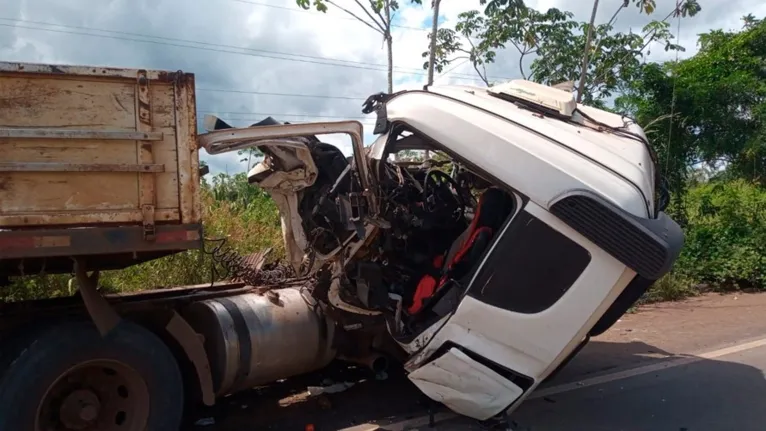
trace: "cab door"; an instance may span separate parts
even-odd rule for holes
[[[565,218],[570,224],[533,202],[527,202],[505,226],[464,291],[464,296],[455,310],[417,341],[423,348],[414,354],[406,365],[410,380],[432,399],[443,403],[458,413],[483,420],[515,407],[584,341],[602,316],[616,319],[631,304],[621,294],[632,281],[644,279],[620,259],[631,262],[611,246],[606,246],[597,235],[577,224],[578,219]],[[612,222],[601,218],[587,224],[597,229]],[[636,300],[650,282],[631,290]],[[622,311],[613,309],[605,315],[617,298]],[[680,229],[671,229],[673,235],[680,234]],[[625,247],[636,248],[636,244],[625,243]],[[650,279],[657,279],[661,274],[654,273]]]

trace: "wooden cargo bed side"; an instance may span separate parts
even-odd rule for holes
[[[158,211],[157,222],[199,223],[198,179],[198,160],[193,76],[186,74],[166,74],[133,70],[75,68],[54,68],[59,73],[50,73],[24,65],[0,67],[0,203],[0,226],[57,225],[142,222],[145,205],[151,205]],[[123,133],[122,139],[96,139],[85,132]],[[138,140],[129,132],[144,132],[152,139]],[[72,136],[54,135],[58,131],[70,131]],[[47,164],[43,173],[39,163]]]
[[[68,228],[124,228],[124,235],[110,230],[111,239],[122,238],[111,246],[109,241],[101,243],[99,253],[116,253],[179,250],[200,247],[200,210],[196,112],[193,75],[180,72],[11,63],[0,63],[0,250],[1,266],[10,264],[7,259],[24,259],[17,245],[34,238],[50,237],[41,230]],[[46,251],[38,250],[26,257],[50,257],[77,252],[78,247],[47,247]],[[195,233],[169,240],[166,232],[163,243],[156,237],[167,230],[161,226],[179,226],[180,231]],[[77,244],[88,243],[81,235],[90,233],[98,243],[98,231],[87,229],[77,233]],[[126,245],[126,239],[134,240],[137,227],[142,233],[142,244]]]

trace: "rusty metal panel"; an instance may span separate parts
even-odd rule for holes
[[[141,227],[100,227],[76,229],[27,230],[15,231],[0,231],[0,259],[39,257],[76,256],[110,253],[126,253],[193,248],[197,248],[201,242],[200,225],[170,225],[168,226],[158,226],[155,241],[150,243],[143,240],[143,232]]]
[[[100,270],[119,269],[181,251],[201,248],[202,242],[201,225],[176,225],[157,225],[156,230],[156,237],[154,241],[145,241],[142,225],[106,227],[102,226],[89,228],[34,229],[7,231],[0,231],[0,277],[45,273],[49,274],[62,273],[70,273],[73,269],[72,257],[85,258],[88,270]]]
[[[0,138],[28,138],[51,139],[74,139],[115,140],[141,140],[152,141],[163,140],[163,132],[136,132],[114,131],[79,130],[75,129],[38,129],[16,128],[0,128]]]
[[[28,226],[103,225],[126,224],[136,224],[141,223],[144,217],[142,210],[138,209],[128,209],[119,211],[98,211],[92,212],[70,211],[43,211],[32,214],[16,215],[0,215],[0,226]],[[177,209],[160,209],[155,211],[155,222],[168,223],[179,220],[180,214]]]
[[[117,68],[93,66],[81,65],[65,65],[17,62],[0,62],[0,73],[6,72],[16,74],[34,74],[53,75],[63,77],[72,76],[77,78],[82,77],[113,78],[125,78],[133,80],[136,76],[136,70],[127,68]],[[149,70],[146,75],[148,79],[164,82],[174,82],[181,76],[186,76],[190,75],[182,72],[155,71]]]
[[[144,236],[145,240],[152,241],[155,239],[155,219],[154,214],[156,206],[156,199],[155,176],[150,172],[144,172],[139,175],[139,203],[141,207],[143,217],[142,221]],[[137,74],[136,103],[136,129],[140,132],[148,132],[152,131],[151,98],[149,84],[149,80],[145,70],[139,70]],[[137,156],[139,162],[145,164],[152,164],[154,159],[153,154],[152,142],[146,141],[138,141]]]
[[[0,228],[127,224],[142,226],[172,223],[196,223],[200,221],[194,85],[194,75],[180,72],[0,62],[0,155]]]
[[[197,125],[196,112],[195,81],[193,75],[180,76],[175,85],[176,134],[179,143],[178,150],[179,194],[182,223],[199,223],[201,219],[201,205],[199,193],[200,182],[199,177],[199,146],[197,140]]]
[[[152,173],[164,172],[165,166],[161,164],[97,164],[75,163],[37,163],[33,162],[27,163],[0,162],[0,172],[129,172]]]

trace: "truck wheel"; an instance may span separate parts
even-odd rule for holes
[[[179,367],[169,349],[157,336],[140,326],[124,320],[109,334],[102,338],[91,322],[65,323],[44,328],[30,336],[17,340],[13,355],[9,357],[3,352],[5,358],[0,385],[0,430],[61,431],[81,431],[88,430],[111,431],[179,430],[183,408],[183,384]],[[2,345],[2,350],[12,347]]]

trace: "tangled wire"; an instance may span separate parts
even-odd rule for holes
[[[226,245],[227,238],[220,238],[216,239],[205,239],[205,243],[216,243],[212,251],[203,246],[203,252],[211,256],[212,260],[211,269],[211,287],[217,280],[229,278],[234,281],[239,281],[251,286],[278,285],[296,277],[293,269],[289,266],[277,263],[267,268],[262,268],[258,261],[265,259],[266,253],[259,253],[246,257],[241,256],[237,251]],[[219,273],[218,267],[223,268],[224,274]]]

